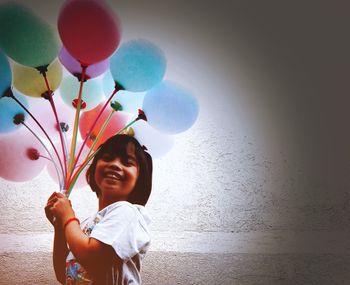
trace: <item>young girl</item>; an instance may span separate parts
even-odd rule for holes
[[[48,200],[45,210],[47,218],[53,225],[55,230],[53,254],[53,263],[57,280],[63,284],[117,285],[122,284],[141,284],[140,272],[142,259],[151,243],[148,228],[149,219],[144,208],[151,192],[152,180],[152,158],[133,137],[125,135],[117,135],[106,141],[100,148],[87,172],[86,177],[91,188],[96,194],[98,198],[98,212],[94,215],[80,224],[71,206],[70,202],[63,194],[54,192]]]

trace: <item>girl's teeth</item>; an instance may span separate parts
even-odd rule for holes
[[[113,174],[107,174],[106,176],[107,178],[118,179],[118,176]]]

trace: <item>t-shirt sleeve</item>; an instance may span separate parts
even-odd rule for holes
[[[104,243],[112,246],[118,256],[123,260],[127,260],[139,253],[142,253],[146,250],[150,243],[150,238],[145,220],[138,214],[137,209],[135,209],[130,205],[126,204],[122,204],[108,210],[101,220],[94,228],[90,236]]]

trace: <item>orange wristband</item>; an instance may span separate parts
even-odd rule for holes
[[[65,221],[63,228],[64,231],[66,227],[70,222],[74,221],[77,221],[80,226],[80,222],[78,218],[74,217],[73,218],[69,218],[69,219]]]

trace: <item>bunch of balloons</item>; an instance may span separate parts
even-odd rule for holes
[[[164,79],[166,67],[166,60],[163,51],[148,40],[137,39],[121,44],[121,33],[120,22],[111,8],[102,0],[66,0],[60,11],[57,24],[59,39],[56,31],[27,8],[11,2],[0,5],[0,177],[12,181],[26,181],[35,177],[46,167],[51,177],[58,182],[60,190],[69,196],[73,188],[85,185],[83,173],[91,160],[99,150],[98,146],[114,134],[125,133],[135,136],[148,150],[155,157],[160,157],[170,150],[174,142],[174,135],[189,129],[194,123],[198,115],[198,102],[191,93],[179,85]]]

